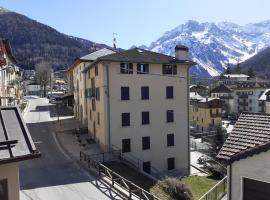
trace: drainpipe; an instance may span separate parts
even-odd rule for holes
[[[231,200],[231,192],[232,194],[231,190],[232,186],[231,188],[232,182],[232,164],[230,164],[229,167],[229,192],[228,196],[229,196],[228,200]]]
[[[188,174],[190,174],[190,112],[189,114],[190,110],[190,102],[189,93],[190,95],[189,83],[190,79],[189,78],[189,66],[187,69],[187,117],[188,133]]]
[[[106,90],[107,98],[107,120],[108,136],[108,145],[109,149],[107,150],[110,150],[111,144],[111,134],[110,119],[110,99],[109,84],[109,69],[108,64],[106,64],[106,68],[105,72],[106,71],[107,87],[106,86],[107,92]]]
[[[85,120],[85,118],[88,119],[88,112],[87,103],[86,92],[85,94],[86,88],[86,76],[87,72],[85,73],[83,73],[84,85],[84,92],[83,90],[84,97],[84,101],[85,109],[84,114],[86,114],[87,118],[86,116],[83,120],[85,124],[85,121],[87,121],[86,124],[88,127],[88,120]],[[85,69],[85,65],[84,64],[84,68],[83,71]]]

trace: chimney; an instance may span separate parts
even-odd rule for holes
[[[175,58],[179,60],[188,60],[188,51],[189,51],[188,47],[181,45],[176,45],[175,48]]]

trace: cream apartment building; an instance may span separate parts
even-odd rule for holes
[[[86,79],[85,74],[81,72],[100,56],[103,56],[109,54],[114,53],[114,51],[104,48],[84,56],[75,61],[68,71],[68,80],[69,84],[74,84],[69,86],[69,90],[71,90],[74,94],[74,113],[77,119],[79,119],[83,125],[87,125],[88,110],[86,102],[87,100],[85,96],[86,83]]]
[[[152,175],[152,170],[156,169],[160,172],[168,172],[182,174],[189,174],[189,97],[189,89],[188,85],[189,79],[189,67],[196,63],[188,60],[188,48],[180,45],[175,47],[176,53],[175,57],[168,56],[137,48],[132,49],[100,57],[85,69],[88,118],[88,128],[91,135],[105,149],[112,147],[121,149],[123,154],[128,155],[132,155],[138,158],[142,161],[141,170]]]

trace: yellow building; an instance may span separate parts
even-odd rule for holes
[[[168,172],[182,174],[189,174],[190,167],[189,146],[189,120],[188,81],[189,67],[195,63],[188,60],[188,48],[180,45],[176,47],[176,57],[173,57],[136,48],[100,57],[84,69],[86,84],[86,103],[89,134],[102,146],[104,150],[113,147],[121,149],[123,154],[134,156],[141,159],[140,170],[150,174],[154,173],[154,168],[161,172]]]
[[[215,98],[203,98],[203,99],[192,101],[192,106],[191,113],[193,124],[198,132],[210,131],[211,130],[216,126],[220,124],[221,124],[222,118],[222,100]]]

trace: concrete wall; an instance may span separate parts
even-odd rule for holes
[[[9,200],[19,200],[19,191],[20,187],[19,186],[19,176],[18,163],[12,163],[8,164],[0,165],[0,179],[8,179],[8,192]]]
[[[270,183],[270,162],[269,158],[270,154],[270,151],[266,151],[268,152],[263,152],[247,158],[237,161],[232,164],[232,174],[230,178],[229,176],[232,185],[231,186],[231,198],[230,200],[242,200],[242,190],[243,184],[242,186],[243,177],[253,179]],[[230,174],[228,169],[228,175]],[[228,194],[228,198],[229,200],[229,195]],[[229,183],[228,186],[229,188]]]

